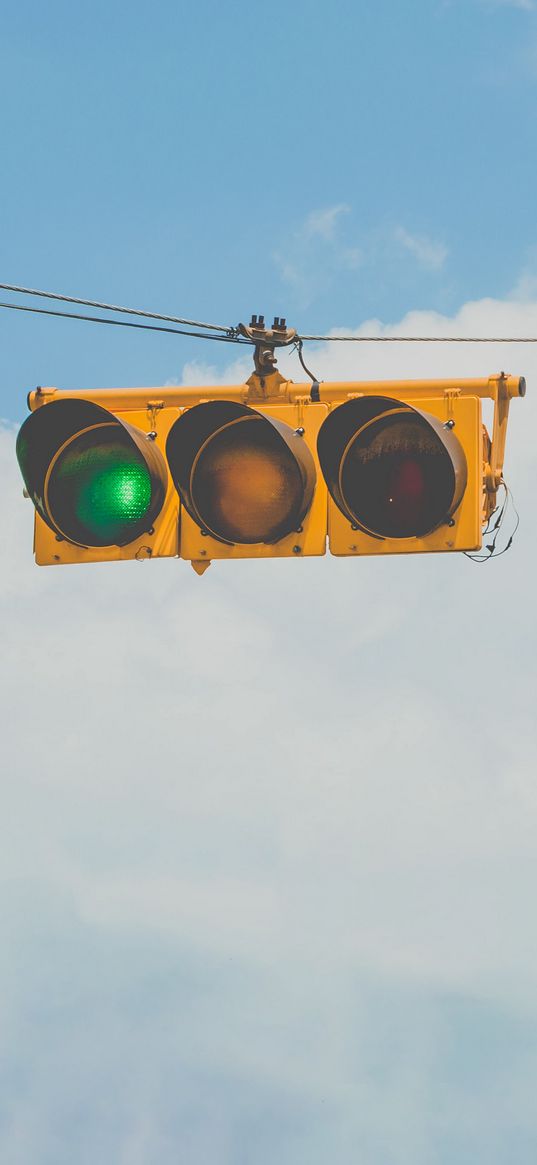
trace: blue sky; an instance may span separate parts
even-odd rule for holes
[[[537,243],[534,208],[537,65],[537,19],[530,4],[471,0],[320,4],[292,3],[277,15],[242,4],[95,4],[87,9],[54,2],[45,6],[24,2],[4,12],[0,55],[3,108],[2,270],[6,280],[234,324],[252,311],[285,314],[302,330],[324,331],[335,325],[355,326],[366,317],[397,320],[411,307],[453,312],[465,300],[504,296],[524,274],[534,274]],[[194,341],[97,333],[87,326],[6,317],[1,319],[6,413],[18,419],[24,386],[61,377],[64,384],[160,382],[200,352]],[[223,365],[225,352],[210,357]]]
[[[0,475],[3,502],[1,720],[3,758],[0,916],[5,943],[0,964],[0,1159],[10,1165],[392,1165],[534,1165],[537,1152],[537,932],[534,905],[537,864],[534,494],[537,354],[531,346],[311,346],[308,360],[323,379],[525,373],[529,393],[513,404],[505,467],[522,519],[511,553],[483,568],[454,555],[214,564],[202,579],[178,561],[38,571],[32,560],[32,506],[24,499],[13,447],[28,388],[237,382],[251,367],[223,346],[0,311]],[[291,5],[275,12],[239,3],[70,5],[53,2],[5,8],[0,46],[2,105],[1,280],[231,324],[256,312],[283,314],[304,332],[342,327],[388,334],[537,335],[536,101],[537,7],[531,0]],[[298,380],[296,358],[284,354],[280,365]]]

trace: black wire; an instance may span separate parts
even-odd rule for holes
[[[190,327],[223,332],[230,335],[235,335],[235,329],[194,320],[139,309],[135,309],[103,302],[71,296],[64,294],[54,293],[0,282],[0,289],[6,290],[21,294],[46,298],[114,312],[141,316],[148,318],[162,320],[167,323],[180,324]]]
[[[498,505],[490,516],[482,536],[486,536],[492,529],[494,533],[490,543],[486,545],[487,554],[463,552],[472,562],[481,563],[490,561],[493,556],[497,559],[510,549],[520,524],[520,517],[512,493],[503,477],[500,483],[504,490],[505,496],[494,525],[490,526],[494,515],[498,510]],[[499,535],[503,527],[507,511],[509,502],[515,514],[515,524],[506,544],[500,551],[496,552],[496,546]]]
[[[208,340],[252,346],[252,341],[228,335],[215,335],[159,325],[144,324],[123,320],[115,320],[105,317],[97,317],[55,310],[8,303],[0,302],[0,308],[56,317],[60,317],[95,323],[132,328],[140,330],[146,330],[183,335]]]
[[[303,342],[299,337],[294,347],[297,351],[299,360],[302,367],[312,382],[311,392],[310,394],[312,402],[318,402],[320,399],[319,382],[307,367],[304,361],[302,353],[303,347]]]

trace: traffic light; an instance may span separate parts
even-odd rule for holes
[[[151,557],[177,554],[177,504],[170,483],[167,462],[157,434],[148,427],[148,411],[110,410],[88,399],[56,395],[55,391],[39,390],[33,396],[38,406],[24,422],[17,437],[17,454],[27,493],[36,508],[34,548],[37,563],[41,565]],[[172,409],[168,418],[169,424],[178,416],[178,409]]]
[[[253,374],[245,385],[225,387],[102,390],[59,394],[55,389],[41,389],[29,395],[31,413],[18,432],[17,453],[27,492],[35,506],[35,553],[38,564],[64,563],[177,556],[190,561],[200,574],[213,559],[323,555],[328,547],[333,555],[389,554],[480,549],[483,525],[493,510],[502,472],[510,398],[525,395],[525,380],[501,374],[484,380],[342,383],[305,386],[287,381],[273,368]],[[482,400],[492,399],[494,412],[491,437],[482,424]]]
[[[480,545],[483,511],[482,433],[480,399],[470,396],[451,399],[447,410],[444,396],[433,396],[419,408],[405,399],[376,395],[352,398],[331,411],[319,434],[319,460],[330,492],[329,521],[330,550],[335,554],[405,553],[455,549],[474,550]]]

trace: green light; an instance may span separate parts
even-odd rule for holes
[[[95,464],[83,479],[78,481],[78,493],[75,500],[74,509],[77,520],[90,531],[94,531],[107,536],[113,542],[115,534],[130,524],[135,524],[143,517],[149,506],[151,498],[151,486],[149,474],[145,466],[133,463],[125,459],[123,464],[118,463],[108,466],[97,472]]]
[[[67,537],[84,544],[99,546],[118,544],[123,545],[141,533],[139,525],[150,508],[152,499],[151,477],[147,465],[134,445],[124,439],[117,426],[109,425],[88,431],[76,437],[60,454],[51,474],[48,490],[48,501],[55,521]]]

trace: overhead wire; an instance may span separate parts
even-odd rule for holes
[[[184,332],[178,329],[167,329],[178,334],[195,335],[199,338],[219,338],[215,336],[202,336],[201,331],[222,333],[227,339],[237,341],[239,336],[238,327],[205,322],[172,315],[64,294],[0,282],[0,289],[16,293],[85,306],[116,313],[131,315],[178,325],[199,330],[195,332]],[[537,336],[467,336],[395,335],[317,334],[296,333],[295,338],[298,342],[375,343],[507,343],[537,343]],[[41,314],[64,315],[68,318],[82,319],[91,322],[98,322],[97,317],[77,315],[73,313],[46,312],[43,308]],[[0,307],[17,309],[17,305],[0,303]],[[119,323],[112,320],[103,320],[100,322]],[[28,307],[24,310],[38,312]],[[301,346],[298,350],[301,362]],[[250,343],[246,338],[240,342]],[[155,328],[151,330],[167,330]]]
[[[300,334],[297,338],[304,341],[341,342],[370,343],[500,343],[537,343],[537,337],[500,337],[434,336],[406,336],[364,335],[360,336],[352,335],[312,335]]]
[[[250,346],[252,341],[228,334],[222,335],[207,335],[201,332],[162,325],[137,323],[129,320],[116,320],[105,317],[93,316],[50,309],[33,307],[26,305],[15,304],[0,302],[0,308],[55,317],[60,317],[101,324],[145,330],[150,330],[156,332],[177,334],[202,339]]]
[[[76,304],[119,313],[135,315],[151,319],[155,319],[196,328],[229,333],[234,333],[236,329],[221,325],[217,325],[170,315],[101,302],[83,298],[4,283],[0,283],[0,289],[22,294]]]

